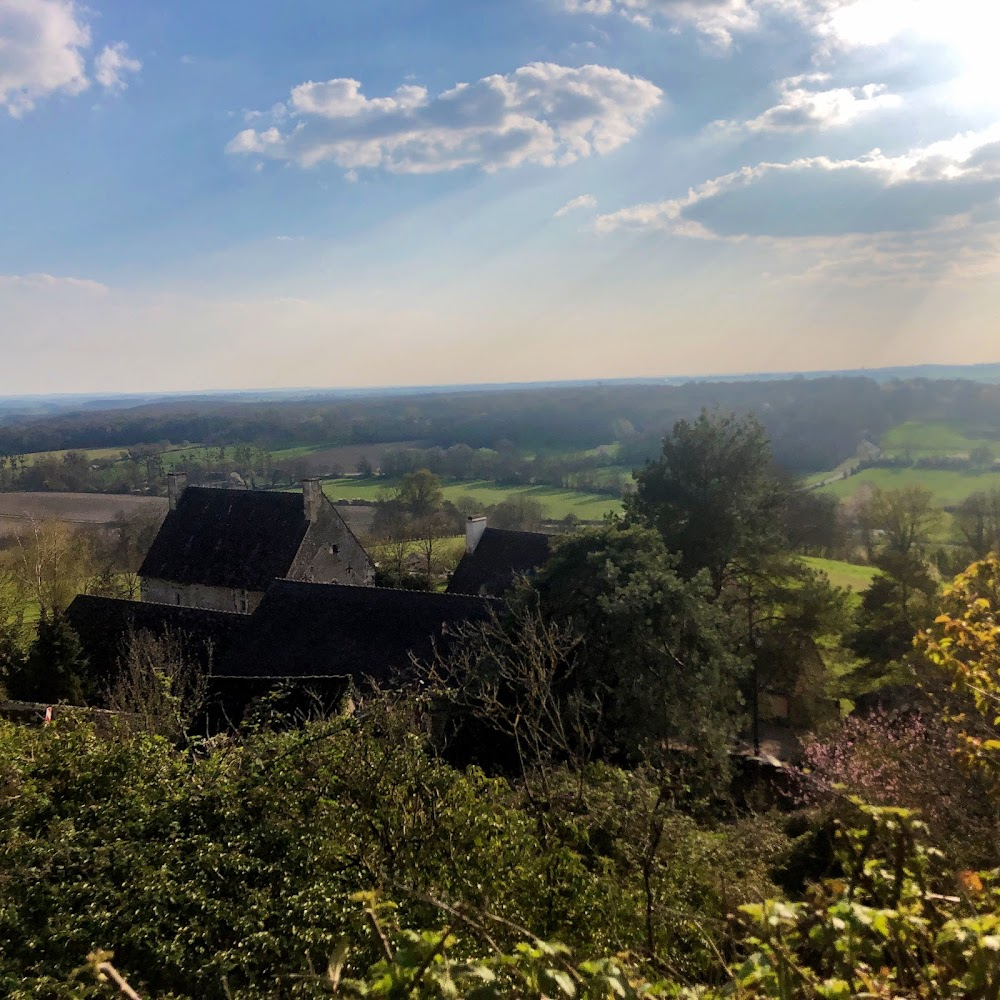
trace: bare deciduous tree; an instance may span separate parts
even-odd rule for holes
[[[207,676],[191,656],[183,635],[171,630],[158,637],[147,631],[130,631],[126,638],[119,673],[109,689],[107,699],[109,708],[122,714],[127,726],[132,730],[164,736],[175,740],[183,738],[204,705],[207,692]]]
[[[536,601],[510,604],[503,619],[495,614],[483,621],[459,626],[445,654],[437,650],[432,664],[423,667],[424,679],[450,703],[485,726],[510,739],[515,747],[527,794],[535,802],[551,800],[550,771],[555,764],[569,764],[580,779],[594,752],[603,705],[599,692],[585,692],[574,682],[583,638],[569,626],[546,621]]]

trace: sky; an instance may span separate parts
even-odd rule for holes
[[[0,0],[0,394],[439,384],[814,370],[1000,360],[1000,6],[976,0],[269,0],[87,0]]]

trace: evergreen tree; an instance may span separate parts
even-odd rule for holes
[[[65,702],[78,705],[83,704],[85,699],[87,662],[79,639],[62,613],[54,610],[43,613],[38,623],[36,637],[24,659],[19,663],[15,663],[8,679],[9,695],[20,700],[51,703]]]
[[[636,492],[625,499],[627,518],[656,528],[669,551],[679,553],[678,571],[688,580],[706,568],[716,597],[721,593],[738,563],[750,564],[785,547],[782,526],[792,487],[773,464],[767,436],[761,424],[752,416],[741,418],[704,410],[694,422],[679,420],[663,443],[661,456],[635,473]]]

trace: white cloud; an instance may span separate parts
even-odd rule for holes
[[[563,6],[568,12],[601,15],[618,14],[644,27],[651,28],[656,21],[661,20],[676,28],[692,27],[722,49],[731,46],[734,35],[754,30],[759,24],[758,5],[751,0],[563,0]]]
[[[0,104],[16,118],[33,108],[37,100],[55,93],[78,94],[88,87],[83,53],[90,45],[90,32],[77,7],[71,0],[0,0]]]
[[[366,98],[358,81],[346,79],[304,83],[294,88],[287,104],[275,107],[270,128],[243,130],[228,144],[227,151],[298,163],[303,168],[330,161],[348,172],[379,167],[394,173],[432,173],[474,165],[488,172],[530,163],[548,166],[567,164],[591,155],[608,153],[630,140],[662,98],[662,91],[649,81],[609,68],[593,65],[571,68],[549,63],[533,63],[509,74],[488,76],[472,84],[462,83],[432,98],[423,87],[405,84],[388,97]],[[291,119],[282,131],[285,115]]]
[[[995,41],[1000,31],[1000,6],[980,0],[557,0],[565,11],[595,15],[619,15],[648,28],[661,26],[673,31],[692,29],[723,51],[730,49],[735,38],[759,32],[779,21],[796,25],[810,38],[816,63],[833,61],[839,54],[866,49],[888,49],[917,44],[929,45],[946,54],[954,69],[951,101],[961,106],[988,104],[997,106],[1000,78]]]
[[[982,131],[965,133],[895,156],[886,156],[878,149],[856,159],[838,160],[823,156],[798,159],[790,162],[764,162],[707,181],[680,198],[638,205],[598,217],[597,230],[607,232],[619,229],[664,229],[687,235],[710,237],[825,235],[859,232],[912,231],[934,227],[936,221],[977,210],[1000,209],[1000,123]]]
[[[56,94],[79,95],[91,85],[84,60],[93,40],[86,9],[74,0],[0,0],[0,107],[14,117],[20,117],[34,108],[38,101]],[[129,56],[124,42],[106,46],[94,61],[94,74],[100,84],[111,89],[124,89],[123,74],[140,69],[139,62]]]
[[[19,275],[15,274],[7,275],[0,274],[0,289],[6,289],[49,292],[54,291],[73,291],[101,295],[106,294],[109,290],[107,286],[94,280],[74,277],[60,277],[45,273],[34,273],[25,275]]]
[[[142,67],[141,62],[128,54],[128,46],[123,42],[117,42],[104,48],[94,61],[94,69],[97,82],[106,89],[119,92],[128,88],[123,76],[129,73],[137,73]]]
[[[560,218],[565,216],[571,212],[582,209],[592,209],[596,207],[597,201],[593,195],[588,194],[584,194],[570,200],[554,213],[554,218]]]
[[[858,87],[840,87],[824,90],[816,89],[816,85],[826,82],[829,78],[826,74],[813,74],[785,79],[777,84],[781,101],[754,118],[743,122],[725,121],[713,123],[713,127],[731,131],[742,130],[761,133],[821,130],[848,125],[867,114],[902,107],[903,101],[899,95],[889,93],[884,85],[873,83]]]
[[[689,190],[684,197],[637,205],[597,217],[596,231],[658,230],[682,237],[735,241],[754,239],[775,246],[821,249],[829,266],[835,266],[837,245],[857,262],[867,252],[869,264],[887,271],[890,258],[900,272],[917,259],[951,269],[958,260],[966,273],[973,273],[997,253],[996,233],[1000,224],[1000,123],[984,130],[965,133],[891,157],[876,149],[859,158],[838,160],[820,155],[786,162],[766,162],[717,177]]]

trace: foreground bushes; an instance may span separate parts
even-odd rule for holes
[[[785,844],[773,823],[709,831],[665,806],[649,778],[604,768],[587,775],[585,798],[570,775],[552,771],[547,803],[532,805],[505,781],[454,769],[432,756],[392,709],[378,709],[361,722],[349,719],[313,723],[293,732],[258,732],[238,743],[224,740],[178,749],[163,738],[122,734],[112,737],[70,717],[38,730],[0,724],[0,994],[13,997],[79,997],[82,985],[62,985],[94,949],[113,948],[116,964],[143,995],[212,998],[312,995],[325,987],[294,975],[325,968],[341,937],[355,927],[357,892],[380,891],[399,902],[398,920],[406,927],[437,927],[445,904],[497,918],[490,937],[504,949],[523,939],[521,927],[592,956],[630,951],[645,968],[689,980],[722,980],[726,912],[773,890],[765,872]],[[384,959],[379,941],[367,938],[352,953],[357,968]]]
[[[528,935],[511,947],[498,944],[492,933],[510,924],[488,914],[468,915],[458,908],[446,907],[446,920],[431,929],[413,930],[399,924],[397,907],[372,893],[357,893],[350,900],[357,905],[356,925],[336,942],[324,971],[309,970],[285,980],[296,994],[397,998],[414,997],[495,1000],[499,998],[586,1000],[669,996],[713,1000],[729,997],[789,999],[799,998],[866,997],[916,998],[954,996],[992,998],[1000,993],[1000,893],[995,882],[968,871],[957,874],[954,896],[937,892],[943,872],[935,856],[922,845],[922,825],[905,810],[866,807],[856,802],[859,826],[838,831],[838,856],[844,876],[816,886],[806,900],[794,904],[775,900],[741,906],[733,941],[746,957],[731,964],[724,988],[684,987],[664,980],[650,981],[629,955],[578,961],[568,947]],[[98,982],[121,978],[103,953],[91,953],[89,971]],[[367,955],[373,942],[378,956],[373,962]]]
[[[663,774],[591,766],[584,774],[554,767],[516,786],[473,769],[458,771],[429,753],[410,712],[378,702],[359,718],[314,722],[294,731],[265,731],[179,747],[161,737],[104,732],[70,716],[38,730],[0,724],[0,996],[69,999],[113,995],[101,949],[142,997],[251,1000],[284,996],[475,997],[622,997],[647,995],[776,997],[997,995],[1000,990],[1000,891],[994,874],[951,868],[941,852],[925,847],[927,831],[908,810],[842,801],[830,854],[818,850],[815,826],[790,845],[777,817],[747,817],[708,827],[671,806]],[[791,874],[807,853],[811,882],[802,891]],[[792,894],[782,899],[771,872]]]

